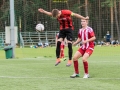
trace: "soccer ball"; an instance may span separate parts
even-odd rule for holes
[[[45,31],[44,30],[44,25],[42,24],[37,24],[36,27],[35,27],[37,32]]]

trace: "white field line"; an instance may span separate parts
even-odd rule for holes
[[[20,60],[34,60],[32,59],[39,60],[56,60],[56,58],[54,57],[37,57],[35,58],[23,58]],[[118,60],[114,61],[116,60],[110,61],[112,60],[108,61],[109,60],[105,61],[94,61],[96,60],[92,61],[94,60],[89,60],[89,62],[99,62],[97,63],[102,62],[100,63],[107,62],[119,62],[119,60]],[[81,62],[83,60],[80,59],[77,61]],[[68,59],[67,57],[66,59]]]
[[[116,62],[114,63],[120,62],[120,61],[95,61],[90,60],[90,61],[87,62],[96,62],[100,63],[101,62],[101,63],[106,62],[112,62],[110,63],[114,62]]]
[[[44,57],[37,57],[35,58],[18,58],[18,60],[56,60],[56,58],[54,57],[46,57],[48,58]],[[112,60],[108,61],[109,60],[105,61],[106,60],[102,61],[89,60],[89,62],[119,62],[119,60],[114,61],[116,60],[110,61]],[[83,60],[80,59],[77,61],[81,62]],[[14,59],[10,59],[13,60],[14,60]],[[66,59],[68,59],[67,57]],[[15,60],[16,60],[17,59],[15,59]]]
[[[17,79],[72,79],[72,78],[66,77],[61,77],[63,78],[59,77],[26,77],[12,76],[0,76],[0,78],[4,78]],[[87,78],[91,80],[91,79],[94,80],[120,80],[120,78]],[[79,78],[73,78],[74,79],[84,79],[81,77]]]
[[[27,57],[29,58],[25,57],[27,58],[21,58],[9,59],[10,60],[56,60],[56,58],[54,57]],[[109,60],[105,61],[105,60],[100,61],[96,60],[98,61],[92,60],[88,60],[88,62],[91,62],[95,63],[93,62],[97,63],[95,62],[99,63],[108,62],[112,62],[116,63],[119,62],[120,64],[119,60],[114,61],[116,60],[110,61],[112,60],[108,61]],[[77,61],[81,62],[83,60],[80,59]],[[67,57],[66,59],[68,59]],[[1,60],[1,59],[0,58],[0,60]],[[2,60],[3,60],[3,59],[2,58]],[[6,59],[5,58],[5,60],[6,60]]]

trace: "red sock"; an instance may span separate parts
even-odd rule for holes
[[[78,68],[79,64],[78,66],[78,60],[76,61],[74,61],[74,69],[76,74],[79,74],[79,69]]]
[[[84,67],[84,71],[87,75],[88,73],[88,62],[86,61],[87,62],[83,62]]]
[[[64,54],[60,55],[63,57],[61,58],[64,58]]]
[[[60,55],[61,58],[64,58],[64,52],[65,51],[61,50]]]

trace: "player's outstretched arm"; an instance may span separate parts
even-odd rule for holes
[[[87,17],[83,17],[83,16],[76,13],[73,13],[73,17],[74,16],[80,19],[89,19],[88,15]]]
[[[41,8],[39,8],[38,11],[47,15],[52,16],[52,13],[45,10]]]

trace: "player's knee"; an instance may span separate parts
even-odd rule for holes
[[[74,55],[73,60],[74,61],[78,60],[77,59]]]
[[[85,62],[88,60],[84,57],[82,57],[82,61]]]
[[[73,57],[73,61],[77,61],[79,59],[78,56],[79,55],[74,55]]]

